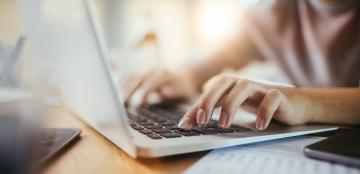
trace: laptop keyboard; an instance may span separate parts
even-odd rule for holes
[[[177,126],[178,122],[183,116],[185,113],[182,111],[177,110],[173,110],[169,111],[161,108],[151,107],[153,108],[139,108],[134,112],[129,112],[128,115],[131,122],[131,127],[135,130],[153,139],[172,138],[184,137],[206,135],[212,135],[225,133],[229,133],[244,132],[251,131],[251,129],[235,125],[231,125],[230,128],[225,129],[217,126],[217,121],[211,119],[207,126],[201,126],[199,125],[195,126],[190,130],[179,129]]]

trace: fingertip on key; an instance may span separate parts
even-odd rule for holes
[[[266,119],[260,118],[258,118],[256,122],[256,128],[259,130],[264,130],[265,128],[265,123],[266,125],[265,120]]]
[[[180,121],[178,125],[177,124],[178,128],[185,129],[189,129],[189,126],[191,129],[191,126],[188,122],[189,119],[188,118],[184,118],[181,120]]]
[[[219,127],[225,128],[227,120],[227,113],[223,112],[221,112],[221,113],[218,124]]]

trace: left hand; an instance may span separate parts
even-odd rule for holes
[[[178,127],[185,129],[190,129],[195,124],[207,124],[211,118],[213,112],[216,107],[221,107],[221,114],[217,125],[224,128],[230,127],[235,114],[238,108],[242,106],[248,106],[254,110],[257,116],[256,121],[256,128],[260,130],[266,129],[273,118],[285,124],[292,125],[303,124],[309,122],[310,118],[305,113],[309,100],[301,95],[296,95],[292,92],[297,88],[280,87],[275,85],[264,84],[240,78],[230,75],[219,75],[204,93],[200,98],[183,117],[180,121]]]

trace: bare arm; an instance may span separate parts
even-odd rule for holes
[[[289,88],[255,82],[230,75],[219,75],[215,81],[211,84],[209,88],[183,117],[179,123],[179,128],[189,129],[195,124],[207,124],[211,118],[213,112],[216,107],[221,107],[221,113],[218,124],[221,127],[226,128],[230,126],[236,111],[239,107],[246,106],[250,107],[253,112],[257,115],[256,123],[256,127],[261,130],[267,128],[271,120],[275,119],[285,124],[292,125],[311,123],[351,124],[360,124],[360,88]]]
[[[348,124],[360,124],[360,88],[337,88],[317,89],[311,88],[309,89],[296,89],[293,95],[303,95],[304,98],[308,98],[309,103],[306,105],[309,105],[306,110],[305,114],[310,115],[310,119],[309,122],[320,123],[325,123]]]
[[[239,69],[245,66],[250,62],[257,58],[260,58],[260,55],[258,55],[256,48],[254,44],[251,40],[246,33],[237,33],[239,34],[226,42],[219,48],[211,53],[209,55],[206,59],[199,63],[185,68],[185,70],[181,72],[191,78],[197,88],[200,89],[203,84],[210,78],[222,72],[226,68]]]

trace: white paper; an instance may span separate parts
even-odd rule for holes
[[[333,174],[360,174],[360,169],[332,163],[307,158],[303,153],[303,148],[307,145],[314,143],[323,139],[318,137],[306,137],[298,137],[252,144],[214,150],[201,159],[183,173],[186,174],[200,174],[204,173],[209,174],[264,174],[268,173],[281,174]]]

